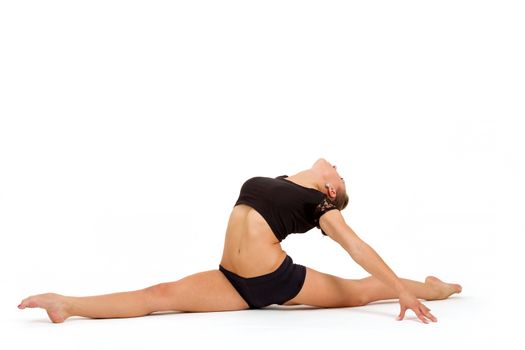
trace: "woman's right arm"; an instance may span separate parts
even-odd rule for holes
[[[322,215],[319,220],[320,226],[326,234],[341,245],[349,254],[353,260],[371,274],[395,290],[399,296],[401,311],[398,319],[403,319],[406,309],[411,309],[415,312],[419,319],[426,323],[428,323],[424,316],[428,313],[428,308],[421,303],[413,294],[408,291],[394,272],[383,260],[376,251],[360,238],[357,235],[346,223],[339,210],[331,210]]]
[[[320,219],[320,225],[325,233],[342,246],[349,254],[353,260],[371,274],[393,288],[398,294],[405,290],[404,286],[393,271],[383,260],[376,251],[360,238],[357,235],[346,223],[339,210],[333,210],[324,214]]]

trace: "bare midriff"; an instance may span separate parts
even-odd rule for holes
[[[254,277],[270,273],[276,270],[283,261],[286,256],[286,252],[282,249],[279,241],[264,218],[254,209],[248,205],[240,204],[233,208],[232,212],[229,219],[225,237],[224,249],[222,259],[220,264],[226,269],[242,277]]]

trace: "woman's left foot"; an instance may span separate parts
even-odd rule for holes
[[[450,295],[457,293],[461,293],[462,289],[461,285],[455,284],[446,283],[434,276],[428,276],[425,280],[425,284],[429,285],[436,291],[436,295],[435,300],[447,299]]]
[[[64,322],[67,318],[71,316],[66,309],[67,303],[66,305],[65,297],[61,295],[53,293],[47,293],[29,297],[23,300],[18,307],[19,309],[32,308],[38,307],[46,309],[48,315],[50,319],[53,323],[60,323]]]

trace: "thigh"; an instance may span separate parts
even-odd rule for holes
[[[360,280],[346,279],[329,274],[323,273],[307,267],[306,270],[306,276],[304,284],[300,292],[292,299],[283,305],[296,305],[300,304],[318,307],[343,307],[358,306],[366,304],[363,286]]]
[[[170,311],[175,310],[179,311],[196,312],[230,311],[247,309],[248,305],[226,278],[223,273],[218,270],[211,270],[190,275],[177,281],[173,282],[162,283],[148,288],[149,302],[152,308],[157,311]]]

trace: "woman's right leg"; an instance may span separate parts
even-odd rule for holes
[[[85,297],[71,297],[50,293],[32,296],[23,300],[19,307],[21,309],[38,307],[45,308],[52,322],[59,323],[71,316],[80,316],[92,318],[111,318],[134,317],[147,315],[157,311],[173,311],[206,312],[242,310],[249,308],[247,304],[219,270],[212,270],[191,275],[174,282],[162,283],[141,290]]]
[[[397,299],[398,296],[395,291],[373,276],[361,279],[346,279],[307,268],[306,278],[303,287],[297,296],[284,304],[287,305],[293,305],[302,304],[320,307],[344,307],[361,306],[376,301],[393,299]],[[428,300],[436,300],[448,298],[452,294],[461,292],[461,286],[457,284],[452,284],[446,283],[430,275],[424,282],[420,282],[402,278],[401,280],[405,287],[410,291],[418,298]]]

